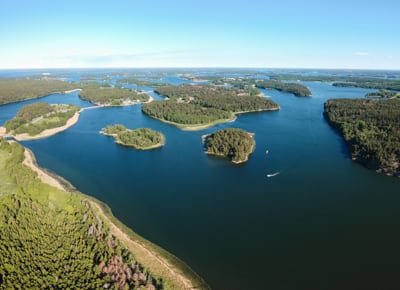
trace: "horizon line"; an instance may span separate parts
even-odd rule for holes
[[[265,67],[243,66],[181,66],[162,66],[124,67],[106,67],[108,66],[100,67],[92,67],[88,66],[89,67],[27,67],[5,68],[0,68],[1,71],[10,70],[74,70],[89,69],[93,70],[98,69],[111,69],[115,70],[120,69],[124,70],[133,69],[255,69],[269,69],[274,70],[279,69],[288,70],[292,69],[297,70],[347,70],[372,71],[400,71],[400,68],[396,69],[390,68],[387,69],[383,68],[345,68],[323,67]]]

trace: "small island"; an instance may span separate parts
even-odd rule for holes
[[[313,96],[311,92],[308,88],[303,85],[294,83],[288,83],[276,80],[264,80],[262,81],[257,81],[256,83],[256,87],[264,89],[274,89],[283,92],[285,92],[293,94],[296,96],[301,97],[308,97]]]
[[[152,98],[148,94],[134,90],[111,86],[102,84],[94,83],[87,83],[83,85],[83,88],[79,95],[81,98],[99,106],[125,106],[139,104],[145,102],[151,102]]]
[[[67,129],[73,125],[78,121],[81,110],[80,108],[72,105],[62,104],[51,105],[45,102],[32,103],[21,108],[17,115],[13,119],[6,122],[4,126],[7,134],[12,136],[17,140],[28,140],[44,138],[58,133]]]
[[[156,93],[166,97],[168,99],[161,101],[155,101],[151,103],[143,104],[142,111],[149,116],[167,123],[175,125],[186,130],[201,130],[218,124],[235,120],[236,114],[252,112],[268,111],[279,110],[279,105],[273,101],[260,96],[258,94],[254,95],[254,90],[250,90],[235,88],[230,88],[202,85],[182,85],[178,86],[167,86],[157,88]]]
[[[354,99],[333,99],[326,102],[324,108],[324,115],[328,122],[341,133],[348,146],[351,153],[352,159],[359,162],[368,168],[387,175],[400,177],[400,99],[378,100]]]
[[[243,163],[248,161],[249,155],[254,151],[255,147],[255,141],[252,134],[244,130],[235,128],[227,128],[215,132],[211,134],[203,136],[203,140],[205,144],[206,153],[227,158],[231,160],[235,164]]]
[[[164,146],[165,142],[165,138],[162,133],[148,128],[140,128],[133,130],[128,129],[123,125],[118,124],[114,125],[109,125],[100,132],[105,135],[114,137],[116,143],[124,146],[131,147],[141,150],[148,150],[158,148]]]

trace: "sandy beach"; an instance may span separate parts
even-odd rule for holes
[[[80,113],[82,112],[82,108],[80,111],[75,113],[74,116],[69,119],[68,120],[64,126],[59,127],[45,130],[39,134],[32,136],[29,135],[25,133],[23,134],[18,134],[14,136],[15,139],[19,141],[33,140],[38,139],[45,138],[56,134],[65,130],[69,128],[78,122]]]

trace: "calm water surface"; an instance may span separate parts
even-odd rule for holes
[[[141,106],[86,110],[81,115],[79,122],[69,130],[49,138],[21,143],[34,151],[40,165],[53,171],[69,180],[81,191],[105,202],[111,207],[116,217],[140,234],[178,256],[187,263],[215,289],[400,289],[399,269],[400,253],[400,180],[376,174],[351,161],[341,137],[327,125],[322,114],[324,101],[330,98],[359,98],[372,90],[349,88],[337,88],[325,83],[305,83],[313,93],[313,98],[301,98],[275,91],[262,91],[282,106],[280,111],[240,115],[235,122],[196,132],[186,132],[148,117],[141,113]],[[255,133],[256,149],[247,164],[234,165],[225,160],[204,155],[201,135],[226,127],[238,127]],[[104,126],[120,122],[129,128],[148,127],[162,131],[168,141],[163,148],[150,151],[137,151],[116,145],[112,139],[98,133]],[[69,95],[53,95],[40,99],[41,101],[71,103],[82,106],[90,106],[74,93]],[[20,107],[32,101],[0,106],[0,124],[14,116]],[[169,82],[185,82],[175,77],[170,77]],[[267,178],[266,174],[278,173],[275,177]]]

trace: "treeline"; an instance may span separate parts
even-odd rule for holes
[[[133,130],[129,130],[124,126],[120,124],[107,126],[103,131],[104,134],[113,136],[118,144],[131,147],[138,149],[144,150],[151,149],[163,146],[165,142],[165,138],[162,133],[148,128],[140,128]]]
[[[76,193],[64,192],[43,183],[37,178],[37,174],[22,164],[24,157],[24,148],[16,143],[10,144],[4,140],[0,140],[0,165],[1,171],[0,182],[0,289],[143,289],[164,289],[161,278],[156,278],[139,264],[128,250],[122,246],[116,238],[110,234],[108,226],[96,212],[87,199]],[[14,186],[5,185],[11,182]]]
[[[13,79],[9,78],[0,78],[0,105],[3,104],[15,102],[42,97],[56,92],[63,92],[68,90],[77,89],[76,84],[74,84],[58,80],[43,78],[38,79],[32,78],[17,78]]]
[[[87,83],[83,85],[83,88],[79,95],[83,99],[95,104],[100,105],[107,105],[114,106],[127,105],[146,101],[149,99],[149,95],[134,90],[117,87],[113,87],[109,85],[100,84],[96,83]]]
[[[330,124],[340,131],[349,147],[353,159],[358,161],[368,167],[382,173],[389,175],[400,176],[400,100],[396,99],[388,100],[343,99],[335,99],[326,101],[324,108],[324,115]]]
[[[49,129],[64,126],[66,123],[80,108],[72,105],[66,105],[62,104],[58,105],[51,105],[45,102],[32,103],[21,108],[17,115],[12,119],[6,122],[4,126],[6,129],[7,133],[18,134],[27,133],[32,136],[38,134],[47,129]]]
[[[215,132],[205,137],[205,145],[207,153],[225,157],[229,158],[232,162],[237,163],[241,163],[247,161],[249,156],[254,150],[255,146],[255,142],[253,137],[247,132],[245,130],[233,128],[227,128]]]
[[[389,90],[393,90],[400,91],[400,80],[396,80],[376,79],[365,79],[359,78],[361,79],[356,79],[351,81],[345,82],[338,82],[333,84],[333,86],[342,87],[355,87],[372,89]]]
[[[256,85],[258,88],[267,89],[274,89],[283,92],[291,93],[295,95],[296,96],[311,96],[312,94],[310,90],[306,87],[304,85],[293,83],[286,83],[281,81],[271,80],[264,80],[260,81],[256,81]]]
[[[377,92],[373,92],[366,94],[367,99],[368,98],[378,98],[387,99],[396,98],[400,98],[400,92],[390,91],[385,90],[381,90]]]
[[[199,105],[189,103],[179,102],[175,100],[167,100],[163,101],[154,101],[150,103],[143,104],[142,109],[143,112],[151,117],[183,125],[187,125],[208,124],[220,120],[228,120],[233,118],[233,114],[230,112],[218,109],[212,108],[206,108]]]
[[[170,85],[169,83],[152,81],[135,78],[125,78],[118,81],[119,84],[133,84],[139,86],[148,86],[153,87],[166,86]]]
[[[155,91],[159,94],[169,98],[169,100],[163,101],[158,101],[143,105],[142,110],[145,113],[153,117],[172,122],[182,124],[205,124],[214,122],[219,120],[232,119],[235,113],[269,110],[275,110],[279,109],[279,105],[272,101],[259,96],[247,90],[235,88],[228,88],[200,85],[181,85],[177,86],[160,87]]]

